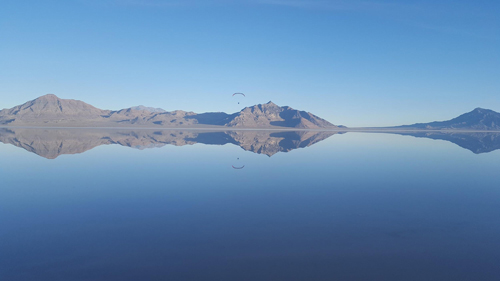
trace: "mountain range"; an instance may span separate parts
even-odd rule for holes
[[[181,146],[197,144],[216,145],[232,144],[240,147],[246,151],[266,155],[270,157],[281,152],[288,152],[296,149],[309,147],[334,135],[346,133],[339,131],[291,131],[229,130],[223,131],[181,130],[175,129],[161,130],[142,129],[138,130],[122,128],[110,129],[85,128],[71,129],[39,128],[4,127],[0,129],[0,142],[13,145],[48,159],[55,159],[61,155],[82,153],[102,145],[118,145],[142,150],[150,148],[161,147],[168,145]],[[500,149],[500,133],[492,132],[413,131],[401,132],[393,131],[394,134],[447,141],[478,154],[491,152]]]
[[[99,109],[82,101],[67,99],[62,99],[52,94],[48,94],[18,106],[0,111],[0,125],[15,126],[80,127],[127,127],[131,126],[156,127],[220,127],[243,128],[268,128],[327,129],[341,128],[343,126],[336,126],[325,120],[309,112],[296,110],[287,106],[281,107],[271,102],[248,107],[233,114],[229,114],[221,112],[197,113],[179,110],[168,112],[160,108],[140,106],[123,109],[115,111]]]
[[[287,106],[279,106],[271,102],[243,108],[241,111],[231,114],[219,112],[196,113],[182,110],[166,111],[160,108],[148,107],[142,105],[118,110],[103,110],[81,101],[69,99],[62,99],[52,94],[48,94],[9,109],[0,110],[0,126],[60,127],[127,127],[168,128],[218,128],[223,130],[229,128],[242,129],[246,128],[259,129],[277,129],[281,128],[346,130],[346,126],[337,126],[309,112],[297,110]],[[472,111],[449,120],[381,128],[364,128],[369,130],[374,129],[409,130],[445,130],[494,131],[500,131],[500,113],[487,109],[477,108]]]

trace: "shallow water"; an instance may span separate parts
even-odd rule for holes
[[[497,134],[412,136],[379,133],[289,132],[224,132],[124,130],[0,129],[0,172],[2,183],[0,190],[0,280],[10,280],[284,280],[498,280],[500,275],[500,172],[500,154]]]

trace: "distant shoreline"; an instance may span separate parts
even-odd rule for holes
[[[335,132],[364,132],[368,133],[373,132],[387,133],[398,132],[423,132],[446,133],[500,133],[500,130],[474,130],[452,129],[401,129],[379,128],[334,128],[330,129],[324,128],[311,129],[295,128],[244,128],[222,127],[143,127],[126,126],[122,127],[100,127],[68,126],[12,126],[0,125],[0,128],[34,129],[93,129],[104,130],[108,129],[113,130],[120,130],[124,129],[131,130],[183,130],[190,131],[188,130],[199,131],[294,131]]]

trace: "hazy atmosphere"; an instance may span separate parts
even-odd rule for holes
[[[388,126],[449,119],[478,107],[500,111],[500,38],[500,3],[496,1],[309,1],[293,0],[189,1],[143,0],[7,1],[0,3],[0,97],[0,108],[10,108],[50,92],[62,98],[83,100],[99,108],[115,110],[140,105],[198,112],[220,111],[231,113],[253,105],[270,101],[312,112],[335,124],[350,126]],[[237,103],[231,95],[235,92],[246,93],[246,98]]]

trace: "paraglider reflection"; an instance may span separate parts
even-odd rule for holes
[[[244,165],[235,165],[237,166],[233,165],[232,166],[233,169],[238,169],[239,170],[244,168],[246,166]],[[238,156],[237,160],[239,161],[240,158]]]

